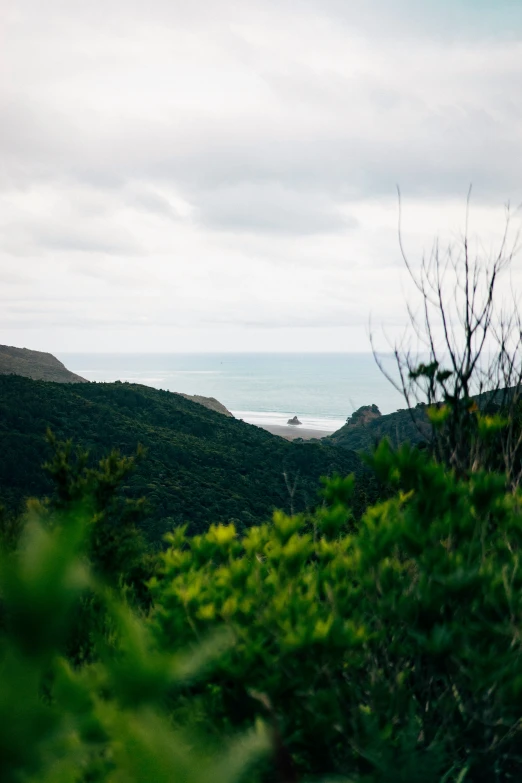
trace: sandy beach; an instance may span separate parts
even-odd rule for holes
[[[267,424],[260,427],[273,434],[289,440],[293,440],[299,438],[306,440],[313,438],[322,438],[332,434],[333,430],[321,430],[306,428],[302,426],[290,425],[271,425]]]

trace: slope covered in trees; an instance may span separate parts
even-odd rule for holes
[[[293,444],[256,427],[207,409],[178,395],[142,386],[123,383],[103,384],[51,384],[13,376],[0,377],[0,448],[4,456],[0,463],[0,497],[9,508],[18,508],[25,497],[46,495],[52,491],[52,483],[40,468],[50,454],[45,435],[48,426],[60,440],[71,439],[76,445],[89,450],[92,460],[98,460],[114,448],[131,456],[140,444],[146,448],[146,457],[138,461],[135,471],[124,482],[121,492],[128,498],[147,497],[145,532],[150,541],[159,541],[165,532],[188,521],[191,533],[207,530],[209,522],[233,522],[241,529],[266,519],[275,507],[297,512],[317,505],[320,476],[363,471],[359,458],[351,452],[321,444]]]
[[[326,443],[330,443],[357,451],[362,450],[370,450],[384,438],[388,439],[391,444],[396,447],[406,442],[417,444],[430,438],[430,423],[422,406],[412,410],[403,409],[390,414],[369,416],[357,415],[362,411],[377,406],[365,406],[353,414],[344,426],[323,440]]]

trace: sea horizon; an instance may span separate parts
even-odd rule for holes
[[[127,381],[173,392],[216,398],[237,418],[258,426],[285,426],[289,418],[297,415],[304,428],[332,432],[340,428],[354,411],[363,405],[376,404],[384,415],[404,406],[404,401],[378,368],[372,353],[306,352],[295,353],[277,352],[223,352],[218,353],[160,352],[147,353],[131,352],[59,352],[55,354],[67,368],[90,381],[101,382]],[[380,356],[390,371],[393,367],[390,354]]]

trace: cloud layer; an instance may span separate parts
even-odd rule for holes
[[[53,350],[248,350],[305,350],[326,340],[330,349],[365,350],[369,314],[392,326],[402,320],[404,295],[396,235],[396,183],[405,195],[405,236],[415,257],[437,232],[450,237],[461,227],[467,188],[474,182],[473,220],[487,240],[503,229],[502,203],[522,201],[522,7],[517,1],[432,3],[340,0],[152,1],[93,0],[89,3],[27,0],[12,0],[6,15],[0,83],[0,273],[3,286],[0,341]]]

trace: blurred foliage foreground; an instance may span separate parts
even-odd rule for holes
[[[139,556],[139,540],[132,534],[132,513],[113,506],[114,486],[131,465],[113,455],[93,471],[72,459],[71,450],[56,443],[56,456],[49,468],[60,489],[53,504],[30,503],[22,528],[4,518],[4,548],[0,563],[0,781],[65,783],[99,781],[140,783],[327,780],[362,781],[518,781],[522,773],[521,721],[522,495],[506,491],[505,476],[480,471],[462,478],[408,446],[395,453],[383,442],[371,459],[373,469],[392,491],[390,499],[369,508],[358,523],[350,511],[352,478],[333,478],[325,484],[323,506],[311,515],[275,515],[273,521],[239,536],[233,526],[218,525],[193,538],[180,528],[169,536],[169,548],[153,562],[148,555]],[[149,593],[139,589],[139,578],[149,581]]]

